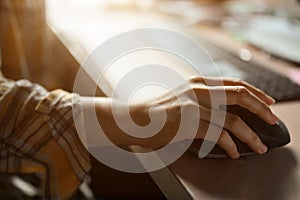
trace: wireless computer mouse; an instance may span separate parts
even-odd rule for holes
[[[290,136],[288,131],[284,123],[280,120],[274,125],[270,125],[258,116],[251,112],[246,109],[236,105],[232,106],[227,106],[227,112],[237,115],[259,136],[262,141],[269,149],[284,146],[290,142]],[[250,155],[254,153],[247,145],[231,134],[232,138],[236,144],[239,152],[241,156]],[[211,158],[224,158],[229,157],[223,149],[216,144],[206,157]],[[189,149],[198,155],[200,147],[201,147],[203,140],[199,139],[195,139]]]

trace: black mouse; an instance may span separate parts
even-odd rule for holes
[[[271,125],[267,123],[257,115],[251,112],[246,109],[236,105],[231,106],[227,106],[227,112],[237,115],[259,136],[262,141],[269,149],[284,146],[290,142],[290,136],[288,130],[284,124],[280,119],[275,125]],[[232,138],[236,144],[239,152],[241,156],[250,155],[254,153],[248,146],[237,138],[232,134],[230,133]],[[229,157],[225,151],[216,144],[213,148],[207,155],[206,157],[211,158],[224,158]],[[198,155],[201,146],[204,141],[200,139],[194,140],[189,149]]]

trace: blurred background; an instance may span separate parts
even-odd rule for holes
[[[300,2],[296,0],[0,0],[0,28],[1,70],[6,77],[16,80],[24,78],[44,86],[49,89],[61,88],[71,92],[77,71],[88,55],[94,49],[104,41],[116,34],[136,28],[145,27],[160,27],[178,30],[188,30],[194,33],[198,33],[232,52],[237,54],[243,60],[248,62],[251,58],[248,49],[264,52],[262,59],[267,60],[271,58],[275,59],[274,65],[268,66],[280,70],[282,65],[289,65],[292,70],[287,73],[289,77],[300,84],[300,73],[299,68],[300,64]],[[92,172],[92,190],[97,193],[108,198],[114,195],[119,197],[133,192],[141,197],[158,197],[162,195],[146,175],[130,175],[112,170],[97,163]],[[12,188],[24,189],[26,183],[19,185],[4,176],[0,176],[0,194],[9,192],[17,194],[18,190]],[[225,36],[238,43],[245,43],[247,48],[235,51],[235,45],[226,41],[222,43],[220,34]],[[19,200],[33,194],[24,192],[17,196]],[[118,192],[111,189],[115,187],[117,181],[121,186]],[[22,177],[28,180],[37,185],[38,181],[27,177]],[[101,175],[101,180],[95,183],[93,177]],[[101,91],[97,91],[99,95],[103,95]],[[143,187],[138,183],[143,182]],[[102,188],[101,192],[96,190]],[[4,185],[11,185],[11,188]],[[33,197],[38,194],[34,193]]]
[[[34,82],[40,83],[49,89],[62,88],[71,91],[76,72],[79,66],[77,56],[72,57],[70,53],[75,53],[77,47],[72,44],[66,44],[73,47],[74,51],[67,50],[64,40],[61,36],[65,37],[70,31],[73,36],[75,31],[83,35],[89,32],[101,33],[101,38],[96,42],[84,41],[92,49],[113,34],[138,27],[159,26],[162,18],[172,19],[169,22],[182,27],[194,27],[200,24],[208,24],[221,27],[228,32],[238,40],[245,40],[246,36],[254,45],[257,39],[249,37],[244,33],[249,31],[251,26],[260,27],[269,26],[274,37],[278,31],[279,37],[290,34],[296,46],[300,46],[298,40],[300,36],[299,28],[300,6],[298,0],[238,0],[234,1],[214,0],[99,0],[0,0],[0,46],[2,53],[2,71],[8,77],[14,79],[26,78]],[[98,21],[97,26],[93,22],[89,27],[89,21]],[[262,16],[267,16],[272,18],[258,18]],[[72,39],[66,42],[72,43]]]
[[[25,78],[35,82],[40,83],[49,89],[58,88],[63,88],[69,90],[72,88],[72,82],[78,65],[55,36],[46,23],[45,16],[45,2],[40,0],[4,0],[0,2],[0,46],[2,54],[2,66],[1,68],[4,75],[15,80]]]

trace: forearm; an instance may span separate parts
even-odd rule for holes
[[[135,116],[139,119],[140,125],[144,125],[148,123],[147,114],[146,115],[147,110],[146,106],[140,106],[139,110],[136,105],[131,105],[130,108],[125,104],[121,103],[117,101],[114,101],[110,98],[95,98],[95,107],[99,124],[108,138],[116,145],[143,145],[144,141],[140,138],[134,137],[130,135],[120,128],[117,123],[117,120],[123,121],[128,117]],[[128,108],[131,115],[129,116],[126,110]],[[114,114],[112,108],[114,106],[115,112]]]
[[[122,146],[134,145],[138,145],[151,148],[158,148],[168,143],[168,141],[172,138],[170,133],[175,132],[174,127],[172,127],[174,119],[171,119],[173,114],[164,106],[159,105],[154,103],[146,102],[141,103],[137,104],[130,104],[130,108],[128,105],[115,100],[114,101],[110,98],[101,98],[83,97],[82,100],[83,107],[85,111],[83,112],[90,112],[95,109],[97,116],[97,120],[103,131],[106,135],[114,144]],[[130,132],[124,131],[124,129],[119,127],[116,121],[126,121],[130,117],[136,125],[141,127],[149,125],[149,123],[155,123],[155,121],[151,121],[149,114],[149,107],[154,107],[152,111],[152,119],[158,121],[162,120],[167,121],[162,128],[155,134],[151,137],[137,137],[130,135]],[[162,119],[163,111],[167,114],[166,118]],[[89,126],[90,121],[85,119],[86,126]],[[129,114],[125,111],[129,108]],[[128,124],[129,129],[130,128],[131,124]],[[90,134],[98,134],[96,133],[87,133]]]

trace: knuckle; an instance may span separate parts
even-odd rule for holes
[[[260,143],[260,138],[255,134],[251,134],[248,139],[245,143],[248,144],[256,144]]]
[[[197,92],[197,88],[196,88],[193,86],[189,87],[185,87],[180,89],[179,95],[176,95],[181,97],[183,96],[184,98],[186,95],[189,96],[192,94],[198,93]]]
[[[233,78],[232,80],[235,84],[239,85],[243,84],[243,81],[241,79],[237,78]]]
[[[238,126],[241,122],[241,118],[237,115],[235,115],[231,114],[230,116],[229,114],[229,120],[228,125],[229,129],[233,129]]]
[[[223,130],[222,130],[219,140],[221,142],[218,142],[224,145],[222,145],[224,149],[228,152],[233,152],[237,150],[237,148],[235,144],[230,137],[229,133],[227,131]]]
[[[241,98],[246,97],[249,93],[248,89],[246,87],[242,86],[237,86],[235,90],[239,97]]]
[[[193,76],[191,76],[188,80],[189,83],[193,83],[202,82],[203,80],[203,78],[199,76],[195,75]]]
[[[202,85],[193,85],[189,88],[187,88],[187,92],[194,92],[194,94],[205,94],[209,92],[209,90],[208,86]]]

